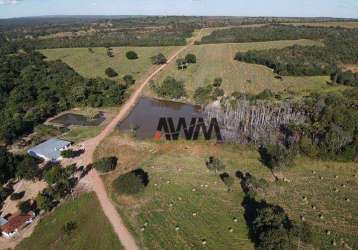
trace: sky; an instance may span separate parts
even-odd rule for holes
[[[55,15],[191,15],[214,16],[276,16],[329,17],[358,18],[358,0],[0,0],[0,18]]]

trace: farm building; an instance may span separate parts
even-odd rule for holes
[[[34,214],[32,213],[28,213],[30,214],[22,214],[14,216],[9,218],[8,222],[1,226],[1,228],[2,236],[6,238],[10,238],[14,237],[19,233],[17,232],[25,226],[32,223],[33,217],[34,219]]]
[[[34,157],[40,158],[46,160],[44,161],[49,161],[56,162],[61,160],[62,159],[61,154],[61,152],[68,149],[71,144],[71,142],[54,138],[52,138],[28,150],[28,154]]]

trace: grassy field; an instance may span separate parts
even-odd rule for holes
[[[120,75],[117,78],[122,78],[125,74],[129,74],[133,75],[135,79],[140,79],[147,71],[152,64],[150,58],[160,52],[167,56],[168,56],[175,47],[113,47],[113,51],[114,57],[108,57],[106,48],[98,47],[100,48],[93,48],[94,53],[89,52],[88,48],[67,48],[51,49],[39,50],[50,60],[55,60],[59,59],[66,63],[83,76],[88,77],[106,77],[105,72],[106,68],[111,67]],[[134,60],[128,60],[125,55],[130,50],[136,51],[140,59]]]
[[[44,249],[96,249],[101,250],[106,249],[110,250],[115,249],[123,249],[119,241],[107,219],[102,212],[100,205],[94,193],[87,193],[74,200],[66,202],[58,208],[51,214],[40,221],[32,235],[21,242],[16,249],[37,250]],[[70,236],[63,233],[63,226],[69,221],[73,221],[78,225]]]
[[[190,97],[197,87],[211,84],[216,77],[223,77],[223,82],[222,86],[227,95],[235,91],[255,94],[265,89],[270,89],[274,91],[283,91],[303,93],[314,91],[320,91],[329,88],[325,82],[329,80],[327,76],[308,77],[283,77],[283,80],[275,79],[275,75],[272,70],[267,67],[260,65],[249,64],[236,61],[233,59],[237,51],[243,52],[249,50],[256,49],[260,50],[274,48],[281,48],[295,44],[306,45],[323,45],[319,42],[307,40],[299,40],[295,41],[282,41],[232,44],[219,44],[201,45],[193,46],[189,52],[194,53],[197,57],[197,63],[189,66],[185,71],[178,71],[174,62],[171,66],[156,77],[156,82],[160,82],[168,76],[172,76],[185,82],[186,88]],[[149,88],[147,88],[147,93],[150,93]]]
[[[357,171],[353,163],[339,163],[315,161],[304,158],[299,158],[295,167],[279,174],[289,179],[291,183],[281,184],[273,183],[273,177],[270,171],[260,163],[258,152],[245,146],[233,145],[217,145],[205,142],[185,142],[161,143],[149,141],[139,141],[132,139],[127,136],[115,134],[105,140],[96,152],[97,157],[116,155],[119,159],[119,167],[113,173],[102,176],[107,188],[113,199],[118,205],[118,209],[137,237],[139,242],[148,249],[227,249],[253,249],[253,244],[247,236],[247,226],[244,217],[244,210],[241,204],[244,194],[240,186],[239,181],[236,177],[232,192],[228,192],[218,175],[207,170],[205,162],[208,156],[214,155],[223,160],[226,165],[226,172],[235,177],[235,171],[249,172],[259,178],[264,178],[271,183],[267,189],[262,195],[267,201],[283,206],[292,219],[299,220],[299,216],[303,213],[310,224],[319,227],[321,232],[325,230],[331,230],[332,234],[323,239],[330,245],[331,240],[343,238],[349,245],[358,234],[357,208],[358,202],[357,197],[358,178],[354,178],[352,174]],[[112,182],[118,175],[138,167],[143,168],[149,175],[149,183],[144,193],[133,197],[117,195],[112,186]],[[343,183],[347,186],[337,193],[331,193],[331,189]],[[302,196],[308,196],[308,203],[303,205]],[[318,209],[312,212],[309,206],[314,203]],[[318,218],[317,213],[324,213],[324,219]],[[206,246],[201,245],[203,238],[207,241]],[[324,176],[324,181],[319,180],[317,176]],[[310,174],[312,170],[316,171],[315,175]],[[350,202],[345,202],[346,198],[350,198]],[[233,218],[237,218],[237,222],[233,222]],[[233,228],[233,232],[229,232],[229,228]],[[338,179],[333,177],[339,175]]]

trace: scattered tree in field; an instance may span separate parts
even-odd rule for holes
[[[159,65],[167,63],[167,58],[161,53],[160,53],[152,57],[151,58],[152,64],[157,65]]]
[[[259,148],[259,152],[261,157],[261,161],[272,170],[277,169],[284,167],[288,167],[292,165],[295,155],[293,151],[288,149],[284,146],[280,144],[276,144],[274,145],[270,145],[262,146]]]
[[[113,182],[113,186],[114,188],[118,193],[130,195],[136,194],[144,191],[145,186],[147,186],[149,182],[149,177],[147,172],[146,172],[142,169],[137,169],[125,174],[124,174],[120,176]]]
[[[178,70],[183,70],[187,68],[187,62],[184,60],[186,59],[180,58],[176,60],[176,63]]]
[[[96,161],[93,165],[95,169],[103,173],[111,171],[115,169],[117,164],[117,157],[112,156],[114,157],[109,157],[103,158],[99,160]]]
[[[229,192],[230,190],[231,192],[231,188],[234,183],[234,178],[227,173],[226,172],[221,174],[220,173],[220,177],[221,179],[227,187]]]
[[[216,87],[220,87],[223,81],[223,79],[219,77],[217,78],[215,78],[213,82],[213,86]]]
[[[16,171],[16,176],[28,180],[32,180],[36,178],[39,174],[39,168],[35,159],[27,155],[18,163]]]
[[[107,76],[112,78],[113,77],[119,76],[118,75],[118,74],[113,68],[109,67],[105,70],[105,73]]]
[[[90,53],[94,53],[93,48],[89,47],[88,46],[88,50]]]
[[[138,56],[136,52],[132,51],[128,51],[126,54],[127,59],[132,60],[138,59]]]
[[[70,222],[65,222],[67,223],[63,226],[63,230],[65,234],[69,236],[70,235],[77,229],[77,223],[74,221],[68,221]]]
[[[123,80],[127,87],[128,86],[132,85],[136,82],[135,81],[132,75],[127,74],[127,76],[126,74],[123,78]]]
[[[152,89],[160,96],[164,97],[168,97],[174,99],[178,99],[186,96],[186,93],[184,84],[182,81],[178,81],[174,78],[172,77],[167,77],[162,83],[162,84],[158,86],[154,84],[151,84]]]
[[[32,204],[31,200],[25,200],[27,201],[20,202],[18,205],[18,207],[22,214],[26,214],[31,211],[33,207]]]
[[[194,54],[187,54],[185,57],[185,59],[186,63],[193,64],[195,64],[197,62],[197,58],[196,57]]]
[[[107,47],[107,56],[110,57],[114,57],[113,53],[112,52],[112,48],[111,47]]]
[[[216,174],[219,171],[221,171],[225,169],[225,166],[223,162],[219,159],[213,156],[210,156],[206,162],[206,165],[209,170],[214,171],[215,171]]]
[[[18,200],[24,197],[25,193],[25,191],[20,192],[11,194],[10,199],[11,200]]]

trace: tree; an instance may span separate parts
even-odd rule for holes
[[[27,155],[18,163],[16,171],[16,176],[28,180],[32,180],[36,178],[39,174],[39,168],[35,159]]]
[[[118,76],[118,74],[113,68],[109,67],[105,70],[105,74],[109,77],[114,77]]]
[[[93,165],[95,169],[103,173],[111,171],[115,169],[117,164],[117,157],[113,157],[115,156],[111,157],[108,157],[97,160]]]
[[[0,186],[1,186],[7,182],[7,181],[15,176],[16,162],[14,156],[5,149],[7,148],[1,147],[0,148]]]
[[[209,170],[214,171],[215,171],[216,174],[219,171],[221,171],[225,169],[225,166],[223,162],[219,159],[213,156],[210,156],[206,162],[206,165]]]
[[[49,211],[53,208],[55,204],[54,199],[52,192],[47,191],[49,190],[44,190],[43,192],[39,193],[36,199],[36,203],[38,208],[45,211]]]
[[[228,191],[231,191],[231,188],[234,183],[234,178],[229,175],[229,174],[225,172],[225,173],[220,174],[220,177],[221,179],[228,188]]]
[[[211,96],[213,100],[217,100],[218,97],[220,97],[224,96],[224,90],[220,88],[215,88],[213,91]]]
[[[10,199],[11,200],[18,200],[24,197],[25,193],[25,191],[20,192],[11,194]]]
[[[127,59],[132,60],[138,59],[138,56],[136,52],[132,51],[128,51],[126,54]]]
[[[78,154],[77,152],[71,149],[67,149],[69,150],[64,150],[61,152],[61,156],[65,158],[73,158],[77,156]]]
[[[152,57],[151,58],[152,64],[159,65],[167,63],[167,58],[161,53],[160,53]]]
[[[18,209],[19,208],[22,214],[26,214],[31,211],[33,207],[31,201],[32,200],[27,200],[22,202],[21,201],[18,205]]]
[[[193,97],[196,103],[204,105],[208,104],[210,102],[212,90],[212,85],[209,85],[205,87],[198,87],[195,91]]]
[[[186,59],[180,58],[176,60],[176,62],[178,70],[183,70],[187,68],[187,62],[184,60]]]
[[[61,165],[56,164],[56,165],[51,166],[51,168],[45,172],[44,177],[44,178],[49,185],[53,185],[54,184],[62,179],[66,179],[69,177],[65,170],[65,169],[62,168]]]
[[[125,81],[126,86],[129,86],[135,83],[135,81],[132,75],[127,74],[127,76],[126,74],[123,78],[124,83]]]
[[[141,169],[137,169],[125,174],[124,174],[120,176],[113,182],[113,186],[114,188],[118,193],[130,195],[135,194],[142,192],[143,192],[149,181],[148,173]]]
[[[223,79],[219,77],[218,77],[214,79],[213,84],[214,87],[220,87],[223,81]]]
[[[174,99],[178,99],[186,96],[185,86],[183,82],[181,81],[177,81],[175,78],[171,77],[167,77],[162,83],[160,86],[155,86],[154,84],[154,90],[159,96],[168,97]]]
[[[277,169],[284,167],[288,167],[292,165],[295,155],[293,151],[288,149],[284,146],[280,144],[276,144],[272,145],[260,146],[259,151],[261,157],[261,161],[272,170]]]
[[[185,57],[185,62],[191,64],[195,64],[197,61],[197,59],[195,55],[193,54],[187,54]]]

